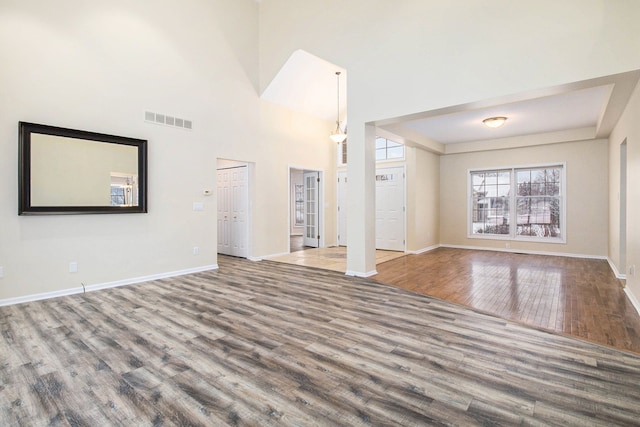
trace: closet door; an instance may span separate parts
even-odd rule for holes
[[[242,166],[217,170],[217,199],[218,210],[217,214],[218,240],[218,253],[241,257],[247,257],[248,253],[247,247],[248,235],[247,215],[248,197],[248,166]]]
[[[248,195],[248,186],[247,167],[239,167],[231,170],[230,186],[231,208],[231,255],[247,258],[247,217]]]
[[[218,254],[232,255],[231,250],[231,234],[230,219],[231,215],[230,206],[230,198],[229,194],[230,190],[229,177],[229,169],[217,170],[217,237],[218,241],[217,250]]]

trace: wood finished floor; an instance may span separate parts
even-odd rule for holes
[[[304,247],[303,250],[296,251],[292,251],[288,254],[270,258],[269,261],[273,261],[309,267],[312,267],[336,271],[343,273],[347,272],[347,248],[343,246],[338,247],[334,247],[314,248]],[[383,263],[393,259],[405,256],[404,252],[384,250],[376,250],[375,254],[376,258],[376,264]]]
[[[295,252],[302,251],[308,248],[309,247],[304,246],[304,242],[303,237],[302,235],[291,235],[290,238],[290,251],[291,253]]]
[[[479,313],[465,307],[365,279],[353,278],[335,272],[266,261],[256,263],[220,255],[218,270],[19,305],[0,307],[0,425],[50,425],[85,426],[122,425],[228,425],[339,426],[496,425],[637,425],[640,419],[640,356]]]
[[[640,353],[640,317],[623,291],[623,282],[616,278],[606,260],[600,260],[446,248],[441,248],[419,255],[409,255],[402,258],[377,265],[378,274],[372,277],[374,280],[477,309],[505,318],[548,329],[624,350]]]

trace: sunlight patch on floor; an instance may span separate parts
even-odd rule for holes
[[[347,248],[342,246],[340,247],[318,248],[312,248],[301,251],[293,252],[287,255],[269,258],[270,261],[274,261],[303,266],[313,267],[342,272],[346,272],[347,262]],[[380,250],[376,250],[376,264],[378,264],[404,256],[404,252]]]

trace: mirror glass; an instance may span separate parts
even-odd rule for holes
[[[21,122],[20,127],[20,214],[77,213],[146,213],[146,140],[142,140]]]

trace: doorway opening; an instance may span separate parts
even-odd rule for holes
[[[322,210],[324,195],[323,171],[289,167],[289,198],[290,202],[289,219],[289,252],[301,251],[310,248],[319,248],[324,246],[323,228],[324,229]]]

